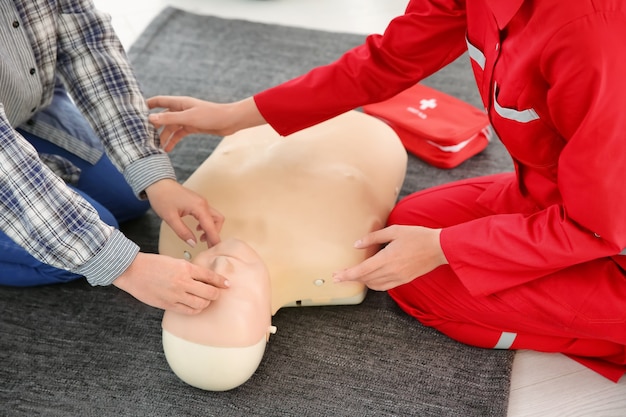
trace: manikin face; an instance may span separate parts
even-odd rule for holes
[[[249,246],[240,240],[228,239],[209,249],[200,252],[192,258],[191,262],[215,271],[229,280],[230,287],[221,291],[219,298],[213,302],[200,314],[192,316],[165,311],[163,321],[163,328],[173,334],[186,340],[203,345],[223,347],[242,347],[252,345],[265,336],[271,324],[270,297],[270,282],[267,269],[257,253]]]

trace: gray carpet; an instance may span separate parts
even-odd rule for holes
[[[202,391],[184,384],[170,371],[162,352],[160,330],[161,312],[145,306],[113,288],[91,288],[83,281],[65,285],[26,289],[0,288],[0,416],[417,416],[506,416],[512,356],[512,352],[484,350],[461,345],[405,316],[385,293],[371,292],[360,306],[281,309],[272,320],[279,330],[271,339],[260,367],[247,383],[229,392],[215,393]],[[363,41],[363,36],[332,33],[199,16],[169,8],[155,19],[129,52],[147,96],[158,94],[190,95],[217,101],[238,100],[338,57],[342,51]],[[453,170],[438,170],[411,157],[402,194],[459,178],[509,170],[511,165],[499,142],[492,144],[482,153]],[[478,100],[464,58],[425,82],[478,106]],[[171,155],[180,179],[184,181],[220,141],[215,137],[193,137],[183,141]],[[156,251],[159,222],[152,212],[138,220],[124,225],[123,230],[147,251]]]

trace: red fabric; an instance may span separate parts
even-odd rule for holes
[[[368,36],[364,44],[349,51],[334,63],[316,68],[304,75],[255,95],[254,100],[265,119],[280,135],[287,135],[363,105],[388,99],[458,58],[466,50],[465,35],[465,12],[461,2],[450,0],[410,1],[406,14],[395,18],[383,35],[375,34]]]
[[[489,120],[484,112],[448,94],[418,83],[388,100],[363,106],[363,112],[381,119],[391,126],[398,135],[405,148],[426,162],[440,168],[452,168],[485,149],[490,139]]]
[[[435,328],[458,341],[484,348],[495,348],[503,332],[517,334],[510,349],[529,349],[547,352],[562,352],[615,382],[626,372],[626,278],[622,269],[610,258],[601,258],[561,270],[521,286],[505,289],[489,295],[472,295],[450,266],[445,265],[402,286],[389,290],[390,294],[403,310],[424,324]],[[445,227],[493,215],[493,211],[482,204],[479,199],[492,184],[514,179],[511,173],[455,182],[413,194],[400,201],[389,217],[389,224],[418,224],[434,228]],[[490,267],[485,259],[485,269]]]

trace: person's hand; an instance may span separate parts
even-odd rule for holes
[[[214,245],[220,242],[220,233],[225,217],[215,209],[200,195],[186,188],[174,180],[170,179],[163,179],[151,185],[146,189],[146,193],[153,209],[160,218],[168,224],[179,237],[193,247],[197,244],[194,234],[181,219],[185,216],[192,215],[198,222],[198,231],[202,232],[199,240],[207,242],[209,246]]]
[[[214,103],[190,97],[166,96],[158,96],[147,99],[149,109],[162,108],[166,110],[160,113],[152,113],[149,117],[150,122],[154,124],[157,129],[162,129],[159,134],[161,139],[161,147],[166,151],[171,151],[179,141],[189,134],[199,133],[212,134],[229,134],[226,124],[227,118],[225,113],[228,105]]]
[[[357,265],[334,273],[333,278],[335,282],[348,281],[359,281],[374,290],[387,290],[409,282],[417,277],[427,273],[439,266],[447,263],[439,242],[440,229],[431,229],[419,226],[407,226],[393,225],[377,231],[370,233],[355,243],[355,248],[364,249],[376,245],[387,244],[384,248],[371,257]]]
[[[177,259],[162,255],[141,253],[140,252],[127,270],[114,281],[113,285],[125,291],[140,301],[153,307],[174,311],[185,314],[197,314],[204,310],[210,303],[218,298],[221,290],[229,287],[228,279],[206,268],[200,267],[182,259]]]
[[[150,114],[149,120],[160,131],[161,147],[168,152],[172,150],[178,142],[186,136],[195,133],[212,134],[220,136],[230,135],[242,129],[266,123],[258,110],[252,97],[238,102],[221,104],[201,100],[190,97],[166,96],[157,96],[147,99],[149,109],[161,108],[165,111]]]

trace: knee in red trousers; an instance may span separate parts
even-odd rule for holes
[[[418,278],[407,284],[392,289],[387,292],[404,311],[425,325],[436,329],[459,342],[477,347],[493,349],[527,349],[545,352],[559,352],[567,355],[613,381],[617,381],[626,371],[626,355],[624,345],[610,341],[584,337],[568,331],[559,331],[559,326],[549,322],[540,322],[521,311],[510,301],[516,298],[511,294],[475,297],[468,292],[447,264],[438,268],[430,273]]]
[[[389,290],[390,295],[402,309],[425,325],[435,328],[459,342],[483,348],[510,349],[530,349],[540,351],[565,353],[610,379],[617,380],[626,372],[626,309],[626,279],[622,269],[606,258],[557,272],[552,276],[488,296],[472,296],[449,266],[445,265],[402,286]],[[514,173],[506,173],[448,183],[415,193],[402,199],[389,215],[388,224],[416,225],[436,228],[447,227],[494,213],[478,202],[480,196],[495,182],[515,181]],[[515,205],[500,208],[506,212],[520,209]]]

